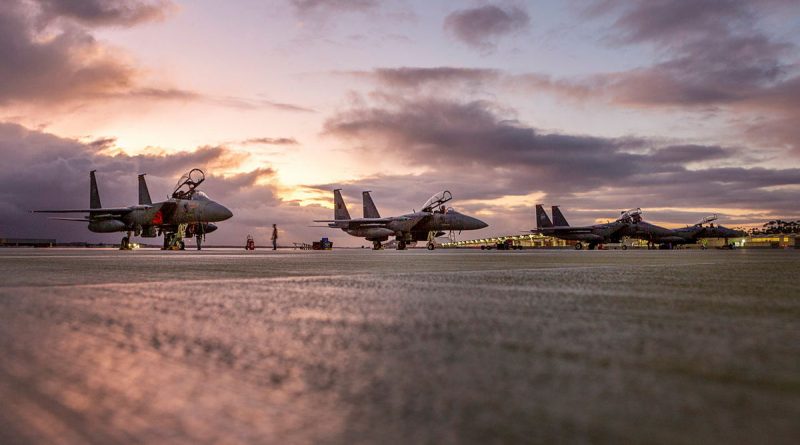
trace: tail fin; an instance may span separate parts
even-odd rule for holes
[[[553,227],[553,225],[546,213],[541,204],[536,204],[536,223],[537,229]]]
[[[348,211],[344,201],[341,195],[341,189],[334,189],[334,220],[347,220],[351,219]]]
[[[148,205],[152,204],[152,202],[147,185],[145,178],[145,174],[138,175],[139,199],[139,205]]]
[[[372,199],[369,191],[362,191],[363,215],[364,218],[380,218],[379,213]]]
[[[90,209],[98,208],[102,208],[96,179],[95,174],[96,170],[92,170],[90,173]]]
[[[569,224],[561,212],[558,206],[552,206],[551,211],[552,209],[553,222],[555,226],[564,227],[568,227]]]

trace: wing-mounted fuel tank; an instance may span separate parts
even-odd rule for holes
[[[126,224],[122,221],[111,219],[106,220],[101,220],[91,221],[88,227],[90,231],[98,233],[107,233],[118,232],[126,230]]]

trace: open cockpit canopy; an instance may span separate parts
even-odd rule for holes
[[[192,199],[195,194],[195,188],[203,182],[205,178],[204,172],[198,168],[194,168],[180,177],[176,185],[172,194],[172,197],[178,199]],[[209,199],[204,195],[206,199]],[[203,193],[198,191],[197,191],[199,193]]]
[[[423,206],[422,212],[432,212],[437,211],[448,201],[452,200],[452,193],[446,190],[435,194],[428,199]]]

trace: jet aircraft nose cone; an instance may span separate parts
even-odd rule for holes
[[[207,206],[205,210],[206,216],[209,221],[223,221],[228,219],[232,217],[233,213],[229,209],[224,206],[220,204],[215,202],[210,202]]]
[[[465,219],[465,230],[476,230],[488,227],[488,224],[476,218],[466,216]]]

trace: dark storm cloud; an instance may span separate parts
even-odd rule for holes
[[[493,49],[497,38],[522,30],[528,27],[530,19],[525,11],[517,7],[502,7],[494,5],[487,5],[479,7],[454,11],[445,18],[444,25],[445,30],[449,32],[464,43],[470,46],[484,51]]]
[[[167,13],[174,6],[170,0],[37,0],[45,17],[63,17],[75,20],[90,26],[115,25],[131,26],[143,22],[163,19]]]
[[[512,120],[503,120],[495,111],[493,105],[485,102],[460,102],[434,99],[411,100],[395,98],[393,102],[372,107],[366,106],[355,107],[330,118],[325,125],[326,134],[347,141],[359,150],[375,152],[383,156],[426,167],[431,172],[415,180],[426,183],[434,178],[443,184],[436,187],[459,189],[461,199],[488,199],[541,192],[559,203],[587,208],[676,207],[745,208],[789,214],[797,213],[796,185],[800,184],[800,168],[778,169],[732,167],[718,168],[707,165],[729,162],[740,151],[717,146],[695,145],[669,145],[640,138],[601,138],[581,135],[547,134]],[[425,194],[419,187],[403,187],[404,181],[414,181],[413,176],[403,179],[394,178],[388,183],[401,193],[414,189],[416,195]],[[387,178],[368,178],[353,185],[376,190]]]

